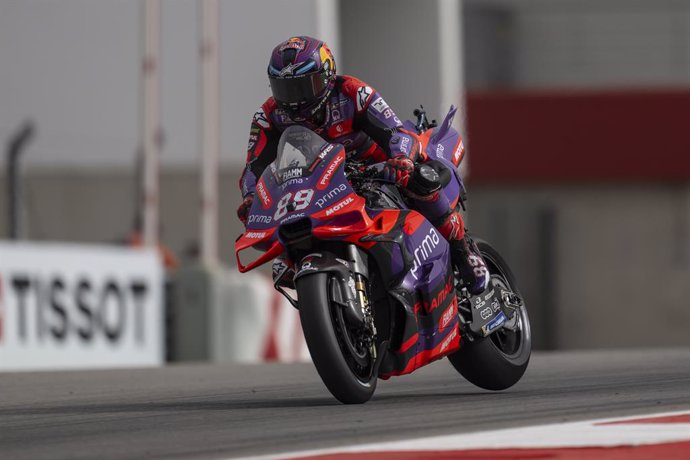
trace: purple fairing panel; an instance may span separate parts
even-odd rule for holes
[[[434,128],[426,149],[426,153],[430,159],[439,161],[447,167],[452,173],[452,178],[450,182],[444,189],[444,193],[450,203],[455,203],[460,195],[464,195],[466,191],[462,179],[458,170],[452,160],[457,145],[459,140],[459,133],[452,126],[452,122],[457,109],[453,105],[439,127]],[[405,121],[413,125],[412,121]]]
[[[320,225],[313,216],[324,210],[351,194],[355,193],[344,173],[344,148],[338,144],[329,144],[335,147],[331,149],[325,149],[323,157],[318,159],[308,171],[304,168],[295,168],[295,172],[299,171],[300,177],[295,177],[279,184],[275,177],[276,168],[274,163],[268,166],[257,183],[257,198],[253,203],[248,216],[247,227],[256,230],[266,230],[304,218],[311,218],[313,226]],[[277,231],[273,237],[274,241],[278,236]]]
[[[404,244],[411,258],[411,266],[403,278],[400,286],[411,291],[419,291],[422,297],[424,292],[430,292],[436,289],[447,278],[450,268],[450,257],[449,244],[432,224],[425,219],[414,233],[404,237]]]

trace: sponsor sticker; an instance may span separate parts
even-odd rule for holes
[[[337,212],[341,210],[347,206],[348,205],[354,202],[354,198],[350,196],[345,199],[327,210],[326,209],[325,215],[328,216]]]
[[[250,151],[252,151],[255,146],[257,141],[258,141],[258,134],[251,134],[249,138],[247,150]]]
[[[461,140],[458,146],[453,155],[453,161],[456,166],[460,163],[461,160],[464,153],[464,144],[462,140]]]
[[[301,168],[293,168],[288,170],[287,170],[282,173],[282,181],[284,182],[289,180],[302,177],[303,172]]]
[[[262,177],[256,185],[256,190],[259,197],[262,203],[263,208],[266,209],[270,208],[272,205],[272,200],[270,195],[267,190],[267,189],[264,181]]]
[[[379,113],[383,113],[386,109],[389,109],[389,107],[382,97],[378,97],[372,104],[372,107],[378,111]],[[386,118],[390,118],[387,115]]]
[[[345,160],[345,155],[341,150],[341,153],[336,156],[326,168],[319,181],[317,184],[317,189],[322,190],[326,188],[338,168]]]
[[[478,310],[479,309],[483,308],[489,300],[493,298],[495,292],[493,288],[492,289],[485,294],[486,295],[476,297],[472,297],[472,301],[474,304],[474,308]]]
[[[357,91],[357,110],[359,111],[363,110],[373,93],[373,89],[367,86],[361,86]]]
[[[439,329],[441,330],[445,329],[452,320],[454,317],[456,313],[455,306],[455,302],[452,302],[450,305],[443,314],[441,318],[440,325]]]
[[[303,213],[299,213],[295,214],[292,214],[282,219],[280,223],[285,223],[305,217],[305,214]]]
[[[482,332],[485,336],[497,329],[504,324],[507,320],[506,315],[501,311],[497,316],[481,328]]]
[[[333,144],[329,144],[318,156],[318,158],[322,160],[333,150],[334,146]]]
[[[418,279],[416,272],[428,258],[432,255],[434,250],[441,241],[439,235],[433,226],[422,241],[422,243],[414,249],[413,254],[414,255],[413,266],[411,272],[414,278]]]
[[[458,332],[457,333],[457,328],[454,328],[447,338],[444,340],[440,348],[440,352],[444,352],[457,336]]]
[[[410,153],[409,152],[410,146],[410,141],[409,137],[405,136],[401,137],[400,150],[402,152],[406,154]]]
[[[436,149],[436,153],[437,157],[442,158],[444,158],[444,147],[442,144],[438,144]]]
[[[256,124],[263,128],[268,128],[271,126],[270,125],[263,109],[264,108],[260,108],[254,115],[253,120]]]
[[[248,223],[250,224],[255,223],[266,224],[270,224],[272,221],[272,216],[262,215],[253,214],[248,217]]]
[[[306,44],[305,40],[299,37],[293,37],[289,39],[284,43],[283,43],[279,49],[281,52],[288,49],[302,50],[305,48]]]
[[[316,201],[315,204],[317,207],[322,208],[329,202],[336,197],[341,193],[347,190],[346,184],[340,184],[329,191]]]

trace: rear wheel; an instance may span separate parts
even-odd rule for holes
[[[377,377],[374,373],[374,360],[371,355],[369,345],[371,339],[362,325],[348,324],[340,306],[332,301],[332,286],[337,280],[327,273],[316,273],[300,277],[295,284],[298,292],[300,318],[306,341],[314,364],[322,380],[333,396],[343,403],[348,404],[364,403],[370,399],[376,387]]]
[[[463,342],[460,350],[448,357],[455,369],[469,381],[475,385],[488,390],[501,390],[511,387],[520,380],[528,365],[531,353],[531,336],[529,318],[523,301],[512,319],[498,330],[487,337]],[[496,250],[487,243],[481,240],[474,240],[485,261],[491,275],[492,283],[520,296],[513,274],[507,264]]]

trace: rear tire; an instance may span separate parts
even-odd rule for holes
[[[527,368],[531,353],[531,335],[529,319],[523,300],[523,304],[516,313],[518,325],[516,332],[501,328],[487,337],[463,342],[460,349],[448,358],[457,371],[470,382],[481,388],[495,391],[507,389],[519,381]],[[491,247],[487,242],[475,239],[477,246],[487,265],[493,281],[501,283],[508,289],[521,297],[513,274],[505,261],[496,250]]]
[[[337,310],[342,308],[331,301],[329,293],[330,274],[321,272],[303,276],[296,281],[299,304],[300,319],[308,348],[317,371],[325,385],[335,398],[345,404],[357,404],[367,402],[374,393],[378,377],[373,374],[373,360],[370,354],[365,354],[371,362],[363,368],[358,367],[353,357],[349,353],[346,341],[352,339],[341,335],[349,333],[342,328],[343,314]]]

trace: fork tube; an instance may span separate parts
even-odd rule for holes
[[[347,249],[348,257],[353,267],[354,272],[362,275],[366,278],[368,278],[367,255],[360,250],[357,246],[353,244],[348,244]]]

